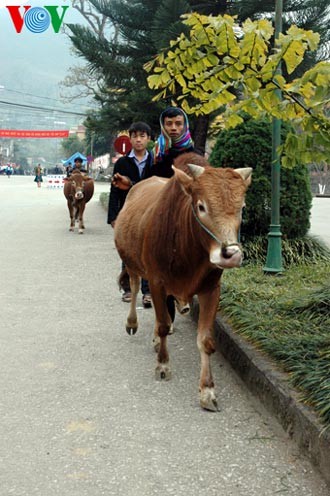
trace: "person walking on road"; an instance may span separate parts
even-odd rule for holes
[[[160,124],[161,132],[155,144],[154,153],[154,163],[152,171],[152,175],[170,178],[174,173],[172,166],[176,158],[184,153],[194,152],[194,146],[190,131],[188,118],[186,114],[181,108],[171,106],[164,110],[160,116]],[[175,317],[175,299],[172,295],[168,295],[167,300],[167,307],[173,324]]]
[[[8,180],[10,177],[13,173],[13,168],[9,163],[6,167],[5,172],[7,176]]]
[[[73,168],[72,169],[72,164],[73,163],[69,162],[66,168],[66,177],[69,178],[71,176]]]
[[[74,159],[74,161],[73,170],[77,169],[82,173],[86,173],[87,171],[87,170],[83,165],[83,159],[79,157],[78,157]]]
[[[41,186],[42,181],[43,183],[42,173],[42,169],[40,164],[38,164],[38,165],[35,169],[35,177],[34,182],[36,182],[39,189]]]
[[[154,165],[152,171],[152,175],[164,177],[172,177],[174,173],[172,167],[175,159],[183,153],[194,152],[194,147],[189,128],[189,122],[186,114],[180,107],[169,107],[164,110],[160,116],[160,124],[161,132],[155,144],[154,153]]]
[[[115,163],[110,192],[108,210],[108,217],[107,222],[114,228],[117,217],[124,204],[129,190],[134,184],[150,176],[150,172],[153,161],[153,155],[146,149],[151,137],[151,130],[148,124],[141,122],[136,122],[131,125],[129,129],[129,134],[132,147],[131,151],[127,154],[119,158]],[[123,263],[122,268],[122,275],[119,279],[120,284],[123,291],[122,301],[130,303],[131,299],[131,290],[128,276]],[[143,307],[150,308],[152,304],[148,281],[142,279],[141,283],[142,299]]]
[[[194,146],[190,131],[188,118],[186,114],[181,108],[171,106],[164,110],[160,116],[160,124],[161,132],[156,142],[153,155],[154,155],[152,166],[145,171],[144,179],[151,176],[157,176],[169,178],[173,176],[174,172],[172,168],[175,159],[183,153],[194,152]],[[134,183],[128,176],[125,170],[121,174],[117,174],[113,180],[116,187],[125,192],[125,199],[128,191]],[[175,298],[170,294],[167,299],[167,303],[168,311],[173,323],[175,316]]]

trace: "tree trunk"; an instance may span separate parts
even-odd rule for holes
[[[206,142],[209,122],[209,115],[200,115],[196,118],[195,122],[193,136],[194,142],[194,146],[196,153],[200,153],[200,154],[204,155],[205,151]]]

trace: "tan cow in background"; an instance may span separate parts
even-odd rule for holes
[[[70,177],[65,180],[64,187],[64,194],[67,200],[70,218],[70,226],[69,230],[73,232],[75,225],[75,221],[79,221],[79,234],[83,234],[83,230],[85,229],[83,218],[86,203],[93,197],[94,191],[94,183],[93,179],[84,175],[77,169],[75,169]]]
[[[178,301],[189,302],[194,295],[198,296],[200,308],[197,343],[201,356],[201,368],[199,388],[201,407],[211,410],[217,410],[217,404],[210,364],[210,356],[215,350],[215,344],[213,328],[220,297],[220,279],[224,269],[239,267],[242,261],[242,251],[237,239],[246,189],[251,181],[251,168],[235,169],[211,167],[205,159],[193,153],[186,153],[175,161],[174,176],[170,179],[152,177],[137,184],[130,190],[124,205],[116,221],[115,232],[115,242],[117,249],[129,272],[132,295],[132,300],[126,326],[127,333],[135,333],[138,326],[136,308],[136,303],[140,276],[149,281],[156,316],[155,329],[155,337],[158,342],[158,361],[155,374],[161,379],[169,379],[171,375],[167,345],[167,338],[171,322],[166,303],[167,295],[173,295]]]

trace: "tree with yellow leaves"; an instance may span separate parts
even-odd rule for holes
[[[330,98],[330,63],[322,61],[299,77],[290,82],[276,70],[282,63],[286,74],[291,74],[301,64],[308,51],[316,50],[319,42],[319,34],[304,30],[292,25],[285,34],[280,34],[275,50],[272,45],[274,30],[270,21],[263,19],[255,21],[247,20],[239,27],[235,22],[235,18],[227,15],[214,17],[191,13],[183,16],[184,22],[190,29],[188,36],[182,33],[171,45],[169,49],[162,52],[144,66],[149,73],[148,82],[151,89],[160,89],[153,100],[157,100],[173,95],[187,113],[208,114],[223,108],[222,118],[225,128],[234,127],[243,121],[240,114],[244,112],[255,118],[265,117],[278,118],[291,123],[295,131],[289,133],[283,146],[282,164],[288,166],[293,166],[298,163],[306,163],[328,160],[330,155],[330,121],[328,115]],[[281,90],[282,98],[279,98],[277,90]]]

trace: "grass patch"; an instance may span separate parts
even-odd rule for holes
[[[320,239],[315,236],[308,235],[302,238],[289,240],[284,238],[282,240],[282,252],[283,266],[288,267],[294,265],[300,265],[305,262],[309,264],[314,262],[318,262],[322,260],[329,261],[329,249]],[[256,237],[251,241],[243,241],[244,258],[248,260],[250,264],[257,264],[266,259],[268,242],[268,236],[261,237]]]
[[[225,271],[222,280],[222,293],[220,303],[220,310],[238,334],[244,336],[247,340],[277,361],[288,374],[291,384],[298,389],[302,401],[314,408],[328,429],[330,425],[330,276],[330,253],[325,251],[318,262],[295,265],[291,265],[280,275],[263,274],[262,265],[254,266],[250,264],[238,270]]]

